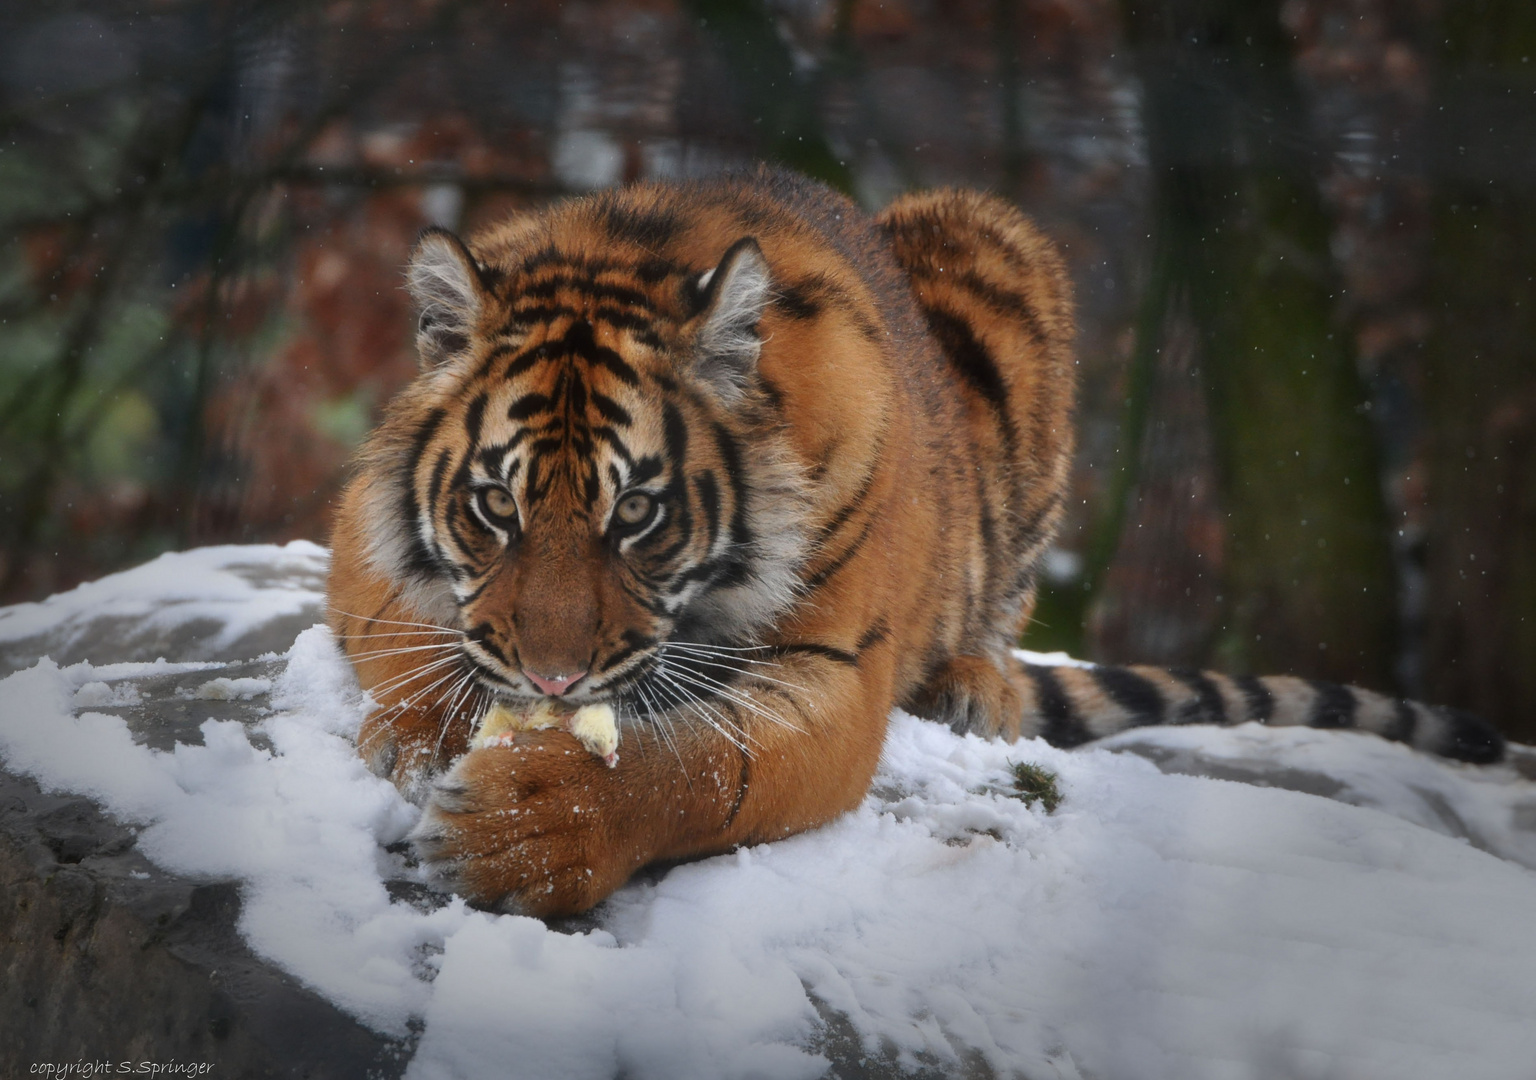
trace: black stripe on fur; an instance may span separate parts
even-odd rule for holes
[[[1091,741],[1094,737],[1074,709],[1059,680],[1050,668],[1026,664],[1023,668],[1035,684],[1038,710],[1045,722],[1040,735],[1052,745],[1067,749]]]
[[[1308,680],[1308,686],[1314,691],[1315,697],[1307,719],[1307,725],[1314,728],[1331,729],[1352,728],[1356,726],[1355,717],[1357,706],[1355,695],[1346,687],[1334,683]]]
[[[1397,700],[1395,704],[1394,718],[1390,726],[1381,733],[1384,738],[1409,744],[1413,743],[1418,721],[1417,713],[1413,705],[1405,700]]]
[[[1432,710],[1447,726],[1446,739],[1434,750],[1443,756],[1475,764],[1490,764],[1502,760],[1505,750],[1505,739],[1484,717],[1463,710],[1442,706],[1432,706]]]
[[[1223,724],[1229,721],[1225,702],[1216,686],[1205,673],[1195,669],[1181,669],[1170,669],[1169,674],[1183,683],[1195,693],[1196,700],[1181,707],[1174,722],[1182,724]]]
[[[1262,680],[1254,676],[1244,676],[1234,679],[1235,683],[1246,699],[1248,710],[1247,719],[1267,724],[1273,715],[1275,702],[1273,693],[1264,684]]]
[[[1127,668],[1110,666],[1100,666],[1090,669],[1091,675],[1102,689],[1122,708],[1131,714],[1130,727],[1161,723],[1166,711],[1166,702],[1155,684]]]

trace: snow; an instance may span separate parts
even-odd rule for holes
[[[1362,735],[1268,728],[1140,730],[1070,753],[1037,742],[988,743],[895,712],[875,788],[859,809],[822,830],[647,875],[616,893],[581,930],[474,911],[455,899],[437,905],[392,898],[385,884],[416,873],[387,849],[411,829],[418,812],[360,764],[351,741],[368,705],[323,626],[299,633],[273,680],[225,678],[216,663],[35,664],[0,681],[0,758],[52,789],[89,794],[139,830],[138,846],[165,870],[241,881],[240,929],[255,951],[383,1033],[417,1032],[411,1077],[818,1077],[834,1058],[953,1073],[1139,1080],[1260,1077],[1529,1078],[1536,1047],[1536,786],[1507,765],[1484,769],[1441,762]],[[37,635],[110,611],[149,621],[215,612],[233,641],[292,609],[324,552],[295,546],[189,551],[38,604],[0,611],[0,635],[21,620]],[[189,707],[270,693],[257,747],[241,722],[207,719],[201,743],[162,752],[137,743],[115,709],[138,705],[137,679],[185,674]],[[1058,773],[1065,800],[1051,815],[1010,795],[1010,764],[1030,760]]]
[[[321,607],[328,552],[307,540],[284,545],[229,545],[199,549],[194,555],[168,553],[140,567],[91,582],[39,602],[0,608],[0,645],[42,638],[57,655],[69,652],[82,638],[105,625],[114,625],[122,637],[152,641],[178,629],[204,629],[204,648],[213,653],[221,652],[263,627]]]
[[[1299,727],[1273,728],[1245,725],[1228,729],[1178,727],[1132,730],[1101,742],[1103,748],[1132,750],[1158,762],[1164,771],[1193,772],[1273,786],[1295,787],[1357,806],[1372,807],[1536,870],[1536,785],[1510,782],[1509,767],[1486,769],[1452,766],[1399,744],[1357,735],[1341,746],[1337,733]]]
[[[263,678],[245,677],[230,678],[218,677],[201,684],[192,691],[190,696],[202,700],[248,700],[260,694],[269,693],[273,687],[271,681]]]

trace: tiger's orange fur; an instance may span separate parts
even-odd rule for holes
[[[416,847],[444,881],[478,903],[538,914],[584,910],[643,865],[785,836],[825,822],[860,802],[874,772],[892,705],[989,735],[1042,734],[1065,745],[1135,723],[1193,719],[1356,724],[1421,743],[1456,727],[1444,716],[1315,690],[1204,674],[1104,669],[1093,675],[1025,667],[1009,653],[1032,609],[1038,563],[1057,526],[1072,452],[1073,316],[1066,274],[1052,246],[1016,208],[990,196],[951,190],[902,197],[874,220],[825,188],[789,174],[767,172],[700,182],[636,185],[517,217],[469,241],[431,230],[418,246],[409,281],[422,310],[422,375],[398,397],[362,452],[337,514],[330,588],[331,624],[380,707],[363,726],[358,746],[373,767],[427,804]],[[527,731],[510,744],[466,752],[475,718],[495,696],[524,706],[551,692],[576,705],[610,701],[620,713],[625,751],[610,770],[561,730]]]

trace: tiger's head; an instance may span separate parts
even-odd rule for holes
[[[759,323],[773,290],[769,266],[755,239],[738,238],[708,266],[553,242],[473,250],[447,231],[423,233],[410,264],[407,283],[421,311],[417,342],[422,370],[365,449],[370,561],[399,587],[424,619],[461,630],[463,657],[483,687],[512,700],[558,695],[579,705],[634,693],[665,649],[748,647],[793,600],[807,545],[802,529],[805,480],[789,449],[773,389],[761,379]]]

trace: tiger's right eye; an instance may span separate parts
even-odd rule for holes
[[[623,524],[629,526],[637,526],[646,522],[650,517],[654,508],[654,499],[649,494],[642,492],[633,492],[620,501],[615,509],[615,517]]]
[[[482,513],[488,521],[501,527],[510,529],[517,525],[517,508],[515,499],[508,491],[499,487],[486,487],[479,490],[477,496]]]

